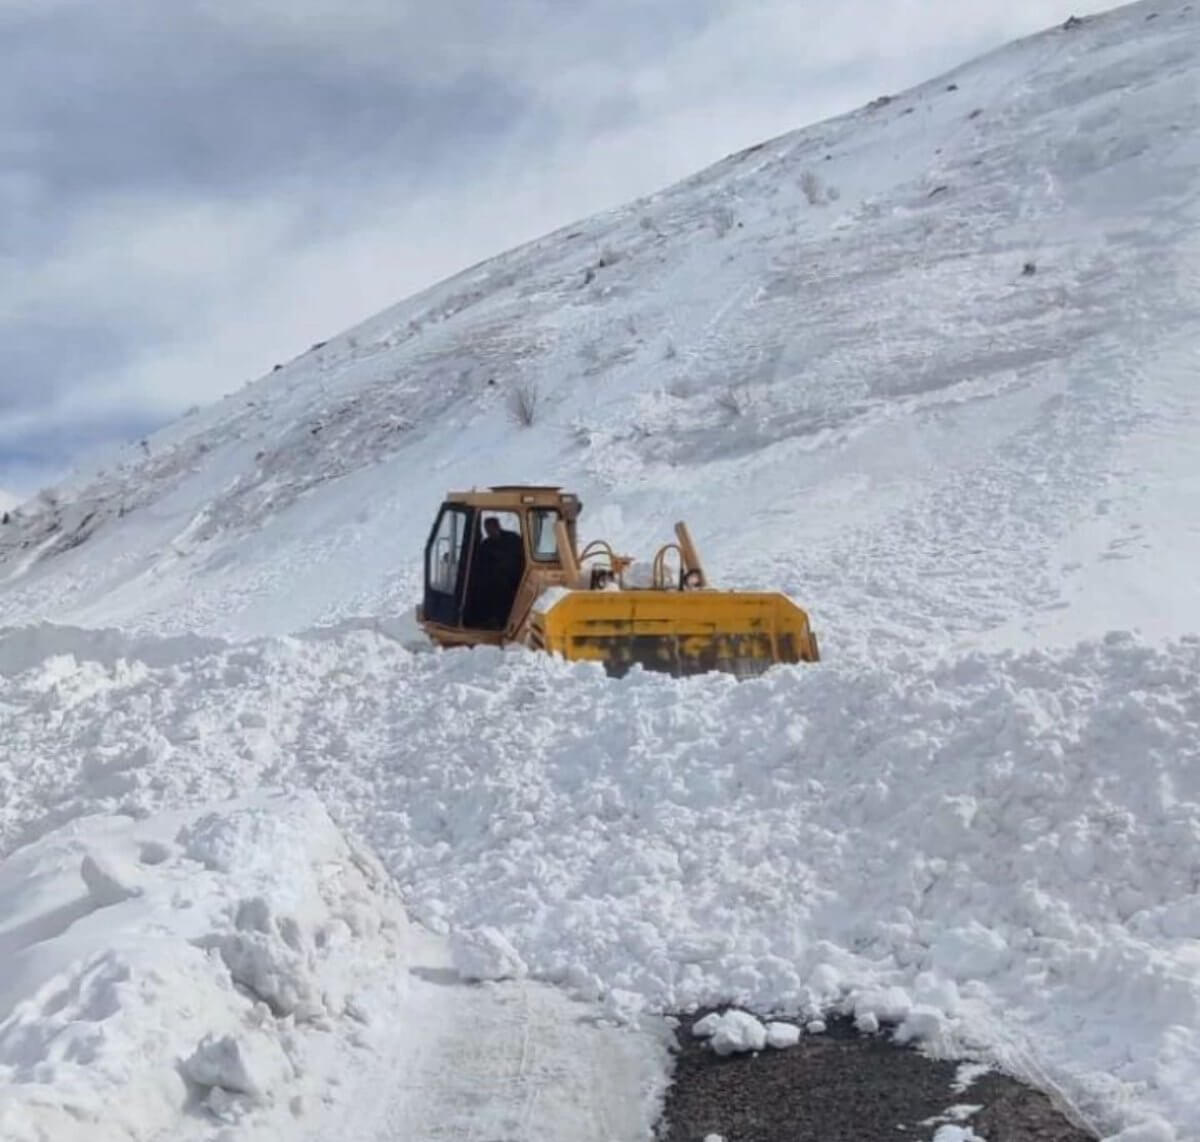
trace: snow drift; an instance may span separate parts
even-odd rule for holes
[[[401,968],[405,921],[378,867],[346,844],[312,794],[280,798],[254,794],[248,800],[138,819],[122,816],[81,817],[0,863],[0,957],[5,966],[0,988],[0,1135],[8,1142],[84,1139],[106,1142],[208,1136],[202,1112],[244,1130],[288,1120],[312,1092],[305,1072],[322,1034],[339,1038],[346,1049],[365,1032],[354,992]]]
[[[1200,639],[1153,647],[1121,634],[1062,653],[885,658],[875,664],[780,669],[743,684],[714,676],[684,682],[638,673],[616,684],[595,667],[554,662],[523,651],[414,655],[374,632],[239,645],[169,664],[89,658],[89,645],[0,680],[0,740],[11,743],[1,770],[11,791],[0,831],[8,846],[68,817],[105,811],[137,814],[250,792],[265,783],[315,790],[340,826],[367,841],[397,878],[412,915],[435,929],[496,929],[481,976],[531,973],[606,1004],[614,1018],[723,1001],[810,1019],[832,1008],[891,1021],[935,1050],[976,1052],[1062,1090],[1103,1129],[1152,1113],[1184,1126],[1200,1123],[1200,926]]]

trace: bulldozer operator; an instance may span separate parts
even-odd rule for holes
[[[476,568],[472,575],[473,590],[469,608],[469,623],[484,629],[501,630],[506,625],[515,595],[524,572],[524,552],[520,534],[504,529],[498,518],[490,517],[484,520],[484,536],[476,554]]]

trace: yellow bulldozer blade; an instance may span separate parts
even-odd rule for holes
[[[818,648],[806,613],[783,594],[711,591],[618,590],[620,591],[558,591],[542,610],[536,606],[530,627],[530,641],[537,647],[570,659],[601,661],[611,675],[622,676],[636,663],[647,669],[679,676],[718,670],[744,677],[760,674],[774,664],[818,661]]]

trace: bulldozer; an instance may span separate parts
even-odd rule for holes
[[[580,548],[577,531],[582,502],[557,486],[505,485],[447,495],[434,520],[425,549],[424,592],[415,617],[428,638],[441,648],[518,644],[566,658],[601,662],[609,675],[620,678],[636,665],[678,677],[719,670],[744,678],[760,674],[775,664],[819,661],[818,645],[806,612],[781,593],[713,590],[686,524],[675,524],[675,541],[664,544],[638,577],[634,559],[616,553],[607,541],[595,540]]]

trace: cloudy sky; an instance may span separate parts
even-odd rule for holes
[[[902,89],[1006,41],[1104,5],[1053,0],[332,0],[0,0],[0,489],[24,493],[116,442],[136,438],[195,403],[211,401],[325,338],[458,269],[570,221],[667,185],[732,151]]]

